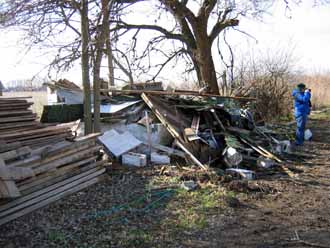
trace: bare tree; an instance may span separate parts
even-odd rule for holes
[[[187,56],[191,61],[201,87],[202,86],[208,86],[210,92],[218,94],[219,90],[215,67],[212,54],[212,46],[219,35],[228,28],[238,26],[239,22],[239,17],[243,15],[251,15],[256,16],[262,13],[273,1],[247,1],[229,1],[205,0],[200,2],[191,0],[158,0],[159,5],[157,7],[165,13],[169,13],[175,21],[175,27],[168,28],[159,24],[140,24],[128,23],[124,20],[112,20],[117,24],[112,30],[126,29],[124,30],[151,30],[161,34],[150,41],[146,51],[154,50],[158,48],[156,44],[168,40],[174,41],[180,47],[169,55],[163,64],[159,66],[161,70],[165,65],[178,56],[182,57]],[[145,1],[136,1],[140,3]]]
[[[90,68],[93,68],[94,99],[95,121],[94,130],[99,131],[100,104],[99,87],[101,62],[104,52],[104,45],[106,41],[109,67],[109,78],[112,85],[114,84],[113,58],[111,48],[109,26],[109,19],[112,1],[102,0],[101,4],[96,0],[89,1],[83,0],[79,1],[55,0],[24,0],[12,1],[6,0],[0,4],[0,25],[3,27],[19,27],[21,30],[26,31],[29,43],[28,46],[32,46],[37,44],[41,44],[47,48],[51,48],[58,47],[58,54],[50,64],[50,68],[54,68],[58,71],[70,69],[75,61],[81,59],[82,73],[82,80],[84,91],[84,110],[85,130],[86,134],[93,131],[91,113],[91,97]],[[71,38],[64,41],[60,38],[64,35]]]

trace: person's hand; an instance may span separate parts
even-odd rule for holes
[[[306,92],[311,92],[311,89],[306,89],[305,92],[308,93]]]

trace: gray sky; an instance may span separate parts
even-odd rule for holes
[[[260,55],[269,52],[294,48],[294,56],[297,60],[297,68],[310,73],[317,71],[330,71],[329,61],[330,55],[330,22],[328,21],[330,16],[330,6],[323,6],[313,7],[313,0],[307,0],[299,6],[291,6],[291,11],[286,10],[282,0],[278,0],[273,9],[271,15],[266,15],[263,22],[243,19],[240,24],[239,29],[244,31],[256,38],[258,42],[239,33],[235,33],[231,32],[228,40],[240,54],[248,53],[253,50]],[[0,34],[0,79],[4,82],[17,79],[25,79],[30,78],[42,70],[41,76],[46,75],[47,71],[42,69],[51,61],[54,51],[50,50],[40,50],[36,47],[27,53],[25,48],[20,42],[20,33],[17,31],[2,31]],[[80,82],[80,70],[79,66],[69,72],[58,77],[65,77],[78,83]],[[180,79],[180,73],[172,73],[174,77]]]

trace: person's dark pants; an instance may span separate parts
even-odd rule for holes
[[[307,115],[305,115],[295,116],[297,125],[296,134],[296,145],[303,145],[304,141],[304,137],[305,129],[307,121]]]

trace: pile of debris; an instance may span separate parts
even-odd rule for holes
[[[128,165],[143,166],[149,162],[168,164],[175,157],[181,157],[205,170],[212,166],[222,167],[229,173],[238,174],[242,177],[253,179],[255,170],[277,167],[284,169],[287,173],[291,174],[282,164],[282,152],[290,153],[290,142],[265,126],[258,126],[247,108],[241,108],[253,99],[235,98],[204,95],[188,92],[182,92],[146,91],[142,92],[135,90],[130,91],[124,90],[122,94],[129,94],[140,95],[145,104],[135,115],[139,121],[127,123],[127,119],[123,124],[116,126],[99,138],[111,156]],[[165,129],[166,133],[158,131]],[[117,95],[121,91],[116,91]]]
[[[49,126],[35,121],[36,116],[28,108],[31,104],[19,99],[7,99],[0,98],[1,107],[6,110],[0,110],[1,119],[4,124],[7,119],[7,130],[0,133],[0,224],[6,223],[68,195],[83,189],[101,180],[101,175],[105,172],[105,168],[107,161],[103,159],[102,146],[96,143],[96,139],[101,134],[93,134],[77,138],[75,136],[76,129],[78,126],[79,122]],[[26,108],[25,110],[15,110],[5,109],[6,104],[11,104]],[[28,122],[25,116],[34,116]]]

